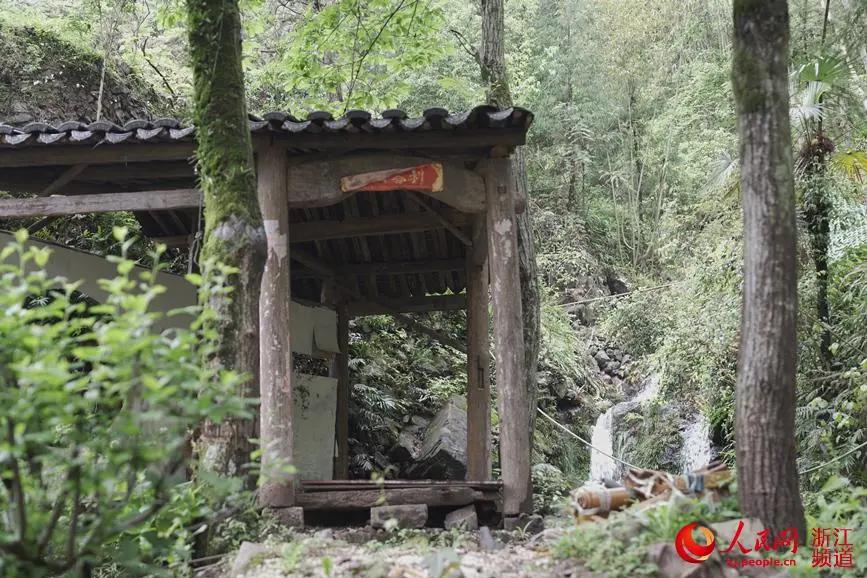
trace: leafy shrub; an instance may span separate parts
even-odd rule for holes
[[[191,521],[206,505],[199,495],[208,490],[183,483],[183,468],[194,427],[205,419],[217,421],[246,414],[244,402],[235,395],[238,376],[206,362],[214,351],[213,311],[192,307],[182,312],[195,316],[190,328],[157,333],[154,328],[161,315],[151,310],[152,301],[166,289],[156,284],[161,249],[151,254],[155,264],[148,270],[139,269],[124,256],[133,243],[122,228],[113,232],[122,245],[124,257],[116,258],[118,277],[99,281],[108,296],[103,304],[90,304],[76,296],[75,285],[45,273],[49,250],[23,247],[26,232],[0,253],[0,394],[0,481],[0,510],[9,513],[0,518],[0,575],[33,577],[70,572],[82,575],[109,558],[116,566],[134,573],[156,573],[147,563],[179,562],[175,547],[192,536]],[[201,286],[203,302],[215,292],[229,292],[223,283],[228,271],[215,269],[215,285]]]
[[[805,494],[804,501],[810,538],[814,528],[830,529],[839,528],[848,528],[848,542],[854,545],[853,552],[853,564],[851,568],[841,568],[821,569],[831,571],[833,575],[848,578],[854,578],[867,575],[867,551],[857,545],[867,542],[867,488],[860,486],[853,487],[849,479],[832,475],[824,484],[818,492]],[[812,567],[812,548],[799,549],[800,559],[792,572],[792,576],[818,576],[821,570]]]
[[[678,493],[668,501],[644,510],[628,510],[612,513],[606,520],[593,524],[593,531],[586,531],[588,526],[578,526],[570,531],[555,545],[554,552],[557,557],[581,559],[590,569],[608,578],[627,578],[658,575],[656,565],[646,561],[647,547],[656,542],[673,543],[677,531],[686,524],[698,520],[705,524],[739,517],[734,497],[728,497],[717,503],[706,500],[687,499]]]
[[[545,463],[538,463],[533,466],[531,471],[532,475],[534,510],[539,513],[553,513],[565,498],[571,488],[564,474],[555,466]]]

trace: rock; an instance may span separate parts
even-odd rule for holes
[[[508,531],[520,530],[525,536],[532,536],[544,531],[544,520],[542,516],[535,514],[531,515],[523,514],[518,515],[520,516],[508,517],[503,517],[504,529]]]
[[[482,549],[486,551],[494,551],[502,549],[506,546],[494,538],[489,527],[484,526],[479,529],[479,544]]]
[[[12,125],[22,125],[33,121],[33,116],[27,113],[21,112],[23,113],[18,113],[11,116],[6,119],[6,123]]]
[[[413,504],[411,505],[387,506],[371,507],[371,526],[375,528],[390,529],[393,527],[402,528],[421,528],[425,526],[428,516],[428,509],[426,504]],[[395,520],[395,522],[389,522],[389,520]]]
[[[466,455],[467,421],[466,400],[464,396],[456,395],[450,399],[429,424],[424,434],[416,462],[407,469],[408,477],[419,479],[442,479],[463,480],[466,474]]]
[[[444,523],[445,529],[461,529],[469,531],[474,531],[478,529],[478,517],[474,505],[469,505],[453,511],[446,515]]]
[[[603,369],[607,363],[611,360],[607,353],[603,349],[599,349],[594,356],[594,360],[595,359],[600,369]]]
[[[609,373],[614,373],[621,367],[621,363],[617,361],[609,361],[605,366],[605,371]]]
[[[260,543],[243,541],[233,561],[230,576],[237,576],[245,573],[259,565],[266,558],[273,554],[270,548]]]
[[[622,360],[621,360],[624,365],[625,365],[631,362],[632,360],[631,356],[628,354],[624,354]]]
[[[389,459],[395,464],[399,466],[401,476],[407,475],[406,470],[411,467],[417,461],[423,434],[431,421],[421,416],[414,415],[408,416],[404,419],[406,426],[399,432],[397,441],[393,447],[389,450]]]
[[[619,349],[612,349],[612,351],[608,353],[614,360],[618,361],[622,361],[624,356],[623,352]]]
[[[611,295],[615,295],[627,293],[629,290],[626,282],[622,279],[614,275],[607,275],[605,281],[605,283],[609,290]]]
[[[736,578],[738,574],[737,570],[725,566],[719,553],[715,549],[708,559],[698,564],[688,563],[679,556],[673,544],[666,542],[660,542],[650,546],[648,550],[648,560],[658,566],[658,578]]]
[[[281,524],[286,527],[304,527],[304,515],[302,507],[287,507],[283,508],[268,508],[269,513]]]
[[[741,521],[744,525],[740,537],[741,542],[748,548],[752,549],[759,532],[765,529],[765,527],[758,518],[740,518],[712,524],[709,526],[716,536],[717,544],[726,547],[731,544]],[[737,556],[752,557],[760,557],[760,554],[753,550],[744,556],[736,546],[730,554]]]

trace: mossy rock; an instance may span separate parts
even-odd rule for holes
[[[0,22],[0,122],[19,125],[34,121],[53,123],[70,120],[92,123],[96,118],[101,72],[101,57],[93,52],[62,39],[52,32],[29,26],[13,26]],[[115,63],[106,70],[102,102],[102,119],[121,124],[134,118],[164,115],[171,112],[165,99],[127,65]]]

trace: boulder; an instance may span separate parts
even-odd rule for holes
[[[460,529],[470,531],[474,531],[478,529],[478,517],[474,505],[469,505],[453,511],[446,515],[444,523],[445,529]]]
[[[544,520],[542,516],[537,514],[530,515],[523,513],[517,516],[503,518],[504,528],[507,531],[513,531],[518,530],[527,536],[534,536],[544,530]]]
[[[394,463],[400,466],[401,474],[404,474],[403,470],[409,467],[418,457],[423,435],[430,421],[422,416],[408,416],[405,420],[406,426],[399,432],[397,441],[393,447],[389,450],[389,459]]]
[[[412,504],[410,505],[387,506],[371,507],[371,527],[382,529],[401,528],[421,528],[425,526],[428,516],[428,507],[424,504]],[[394,519],[394,523],[389,521]]]
[[[604,349],[600,349],[594,356],[594,360],[595,359],[600,369],[603,369],[607,363],[611,361],[609,356]]]
[[[737,570],[726,566],[717,550],[714,550],[708,559],[699,564],[688,563],[679,556],[672,542],[661,542],[650,546],[648,550],[648,561],[655,564],[658,568],[657,576],[661,578],[735,578],[739,576]]]
[[[479,532],[479,544],[483,551],[494,551],[502,549],[505,547],[503,543],[497,540],[493,535],[489,527],[483,525]]]
[[[450,399],[429,424],[422,439],[422,443],[414,464],[409,467],[407,473],[409,477],[417,479],[444,479],[461,480],[465,478],[467,459],[466,453],[467,419],[466,400],[464,396],[457,395]]]
[[[243,541],[233,561],[231,568],[231,576],[238,576],[245,573],[259,565],[265,559],[274,553],[265,544]]]
[[[269,508],[267,509],[273,517],[282,525],[287,527],[299,528],[304,527],[304,512],[302,507],[296,507]]]

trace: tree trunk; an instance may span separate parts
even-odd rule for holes
[[[529,202],[526,209],[517,216],[518,249],[523,317],[524,359],[524,381],[528,392],[530,439],[532,445],[537,403],[536,374],[539,348],[540,300],[536,255]],[[487,86],[487,103],[500,107],[510,107],[513,103],[506,70],[504,40],[505,33],[503,0],[482,0],[482,46],[479,54],[482,78]],[[522,150],[518,149],[512,157],[512,171],[519,197],[528,198],[526,169]]]
[[[794,435],[797,291],[796,254],[796,225],[788,94],[789,24],[786,0],[734,0],[734,47],[732,79],[737,107],[742,159],[741,186],[743,199],[745,254],[743,312],[736,397],[736,428],[739,502],[744,515],[757,517],[776,531],[794,527],[802,538],[807,534],[799,490]]]
[[[197,158],[200,186],[204,193],[205,241],[202,251],[202,262],[217,262],[237,269],[228,280],[234,291],[228,296],[216,295],[209,304],[217,313],[215,332],[219,343],[215,363],[246,376],[238,394],[248,398],[258,398],[259,354],[258,320],[260,285],[265,257],[266,240],[258,203],[251,142],[247,119],[245,92],[241,62],[241,27],[237,0],[187,0],[189,39],[194,80],[194,99],[197,130]],[[208,422],[203,427],[198,449],[203,468],[225,475],[238,475],[249,461],[252,448],[250,439],[257,438],[258,418],[234,419],[218,424]]]

